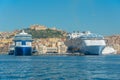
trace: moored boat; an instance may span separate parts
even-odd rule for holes
[[[8,55],[14,55],[15,47],[14,43],[13,45],[12,43],[9,48]]]
[[[15,52],[14,52],[16,56],[28,56],[32,55],[32,43],[31,43],[33,40],[31,35],[27,33],[24,32],[24,29],[23,31],[15,36],[13,40],[15,44]]]
[[[71,47],[79,48],[79,52],[84,53],[86,55],[98,55],[102,54],[102,50],[105,48],[106,44],[104,37],[101,35],[94,34],[88,31],[84,32],[80,33],[80,32],[75,34],[79,35],[78,36],[74,38],[69,34],[70,38],[71,41],[72,39],[72,43],[70,44],[69,45],[68,43],[68,48],[69,46],[70,45],[70,47],[73,46]]]

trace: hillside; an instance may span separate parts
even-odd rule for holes
[[[67,32],[62,31],[54,30],[47,28],[49,29],[43,30],[36,30],[28,28],[23,30],[26,30],[24,31],[32,35],[33,38],[61,38],[65,37],[66,33]]]
[[[107,45],[112,46],[113,46],[114,49],[117,50],[117,53],[120,53],[120,35],[112,35],[110,36],[105,37],[106,41],[107,39],[106,43],[107,41]]]

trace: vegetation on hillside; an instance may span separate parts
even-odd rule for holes
[[[33,38],[61,38],[66,37],[63,35],[67,32],[55,30],[50,29],[42,30],[32,30],[28,28],[23,30],[26,30],[24,31],[32,35]]]

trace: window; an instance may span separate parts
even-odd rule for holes
[[[31,46],[31,42],[26,42],[26,45]]]
[[[21,42],[16,42],[16,46],[21,46]]]

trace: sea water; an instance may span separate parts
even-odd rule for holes
[[[0,55],[0,80],[120,80],[120,55],[114,55],[96,56],[16,56],[4,55]]]

